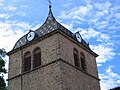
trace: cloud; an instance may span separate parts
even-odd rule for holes
[[[110,2],[106,1],[107,2],[99,3],[99,2],[91,4],[90,3],[83,6],[75,7],[68,11],[63,11],[60,16],[60,18],[63,18],[61,19],[65,18],[76,19],[80,19],[80,21],[82,17],[83,18],[86,16],[90,16],[90,18],[99,17],[100,19],[100,16],[104,16],[110,13],[109,12],[109,11],[112,4]]]
[[[5,22],[0,22],[0,41],[1,45],[0,43],[0,48],[4,48],[7,50],[5,51],[10,51],[13,47],[14,45],[20,37],[22,37],[30,28],[31,27],[28,23],[24,22],[11,21],[7,21]]]
[[[73,30],[73,24],[71,23],[68,24],[60,23],[69,30]]]
[[[27,14],[24,12],[17,12],[16,15],[21,16],[25,16]]]
[[[73,4],[69,2],[69,3],[64,4],[63,7],[68,7]]]
[[[0,4],[1,3],[6,0],[0,0]]]
[[[14,11],[18,8],[17,7],[11,6],[7,6],[2,9],[10,11]]]
[[[116,13],[115,16],[116,18],[120,19],[120,13]]]
[[[86,21],[87,22],[89,26],[87,27],[92,26],[92,28],[103,31],[105,32],[108,28],[109,30],[109,27],[113,27],[114,26],[113,30],[115,28],[119,29],[118,28],[120,16],[119,18],[120,14],[120,11],[119,13],[120,7],[118,4],[117,6],[112,3],[109,1],[104,1],[106,2],[101,2],[91,3],[87,4],[83,6],[75,7],[68,11],[62,11],[60,16],[58,17],[61,19],[78,20],[76,21],[80,20],[82,24],[83,23],[85,23],[82,21]],[[88,1],[90,2],[90,0]],[[108,31],[107,33],[109,33]]]
[[[79,30],[82,36],[86,39],[96,38],[99,34],[100,36],[100,32],[98,32],[91,28],[87,29],[89,30],[81,29]]]
[[[113,48],[107,46],[103,44],[100,44],[96,46],[95,45],[91,45],[91,49],[99,55],[99,57],[97,57],[97,62],[98,64],[103,63],[104,63],[109,60],[113,60],[112,59],[116,54]]]
[[[110,41],[111,38],[110,38],[109,34],[103,33],[99,31],[92,29],[94,28],[89,28],[85,29],[77,28],[77,31],[81,31],[80,32],[84,39],[90,39],[88,40],[92,39],[96,39],[96,41],[100,42],[103,43],[101,42],[106,42]]]
[[[105,73],[99,74],[99,76],[101,79],[100,83],[101,87],[101,90],[106,90],[111,89],[115,87],[118,87],[120,84],[120,77],[117,73],[113,72],[113,70],[112,69],[116,67],[112,65],[110,65],[105,71]]]
[[[0,13],[0,18],[8,18],[10,16],[7,14]]]
[[[107,1],[105,2],[100,3],[98,2],[93,5],[99,10],[109,10],[111,5],[112,5],[111,2]]]
[[[75,7],[70,10],[66,12],[67,11],[62,11],[60,17],[58,18],[65,19],[78,19],[83,21],[84,19],[84,17],[82,17],[88,15],[90,11],[91,11],[93,7],[92,6],[88,4],[88,5],[85,6]]]

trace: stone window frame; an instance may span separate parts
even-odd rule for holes
[[[27,51],[23,54],[23,62],[22,62],[22,72],[26,72],[38,67],[41,66],[41,48],[40,47],[36,47],[32,50],[32,53],[30,51]],[[39,59],[40,59],[40,62],[37,62],[37,61],[36,62],[37,62],[37,65],[35,65],[34,61],[35,61],[35,55],[36,53],[40,54],[40,58]],[[29,62],[27,62],[26,60],[28,59],[29,60]],[[26,64],[26,63],[28,63]],[[29,59],[28,58],[29,58]],[[25,61],[26,61],[26,62]],[[34,65],[35,65],[35,66]]]
[[[34,47],[33,54],[33,68],[35,68],[41,66],[41,48],[37,47],[35,49]],[[39,62],[38,60],[39,58]]]
[[[80,55],[81,67],[82,70],[86,71],[87,70],[86,66],[87,68],[86,64],[86,61],[85,56],[83,52],[80,52]]]
[[[80,68],[80,62],[79,53],[77,49],[75,47],[73,50],[74,63],[75,66],[79,68]]]
[[[31,70],[31,53],[32,52],[28,51],[24,53],[23,58],[23,72],[25,72]]]
[[[75,47],[73,50],[74,64],[77,68],[79,68],[84,71],[87,71],[87,68],[85,56],[83,52],[79,52]]]

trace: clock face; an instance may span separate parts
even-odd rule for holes
[[[27,40],[29,41],[33,40],[35,36],[35,32],[31,31],[32,32],[29,32],[27,36]]]
[[[75,36],[76,36],[76,38],[80,43],[82,40],[81,36],[78,31]]]

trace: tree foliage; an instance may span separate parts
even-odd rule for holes
[[[3,77],[0,76],[0,90],[5,90],[6,89],[6,85]]]
[[[2,75],[6,73],[5,65],[5,61],[3,60],[4,56],[5,58],[6,52],[4,49],[0,49],[0,90],[5,90],[6,88],[5,80],[4,79],[4,75]]]

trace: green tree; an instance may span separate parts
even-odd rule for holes
[[[0,49],[0,90],[6,90],[6,86],[4,78],[4,74],[6,73],[5,65],[5,61],[3,60],[4,56],[5,58],[6,52],[4,49]]]

